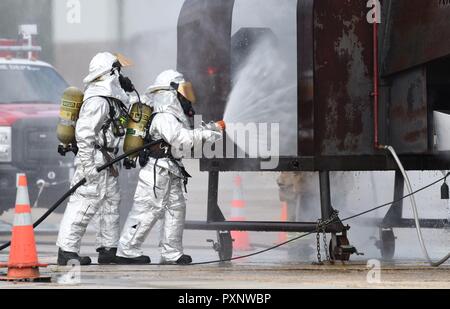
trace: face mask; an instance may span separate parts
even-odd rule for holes
[[[129,78],[122,75],[121,70],[122,67],[121,66],[119,62],[117,62],[113,64],[111,75],[118,74],[119,82],[121,87],[125,92],[130,93],[136,90],[133,84]]]
[[[177,96],[184,113],[189,118],[190,118],[194,117],[195,113],[195,112],[192,106],[192,102],[185,97],[179,90],[179,84],[172,82],[171,85],[171,87],[177,91]]]
[[[185,113],[186,116],[190,117],[194,117],[195,113],[195,111],[192,106],[192,103],[179,93],[178,94],[178,98],[184,113]]]
[[[119,82],[121,87],[125,92],[130,93],[136,90],[133,84],[129,78],[124,76],[121,73],[119,76]]]

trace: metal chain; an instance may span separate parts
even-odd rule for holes
[[[320,232],[319,228],[321,221],[321,219],[320,218],[317,222],[317,230],[316,239],[317,251],[317,255],[318,265],[323,265],[323,263],[321,257],[320,240]]]
[[[318,219],[317,222],[316,235],[317,255],[318,265],[323,265],[323,263],[321,254],[320,241],[320,234],[322,231],[323,237],[322,236],[323,241],[323,245],[325,252],[327,261],[331,261],[331,260],[328,248],[328,243],[326,235],[326,226],[335,221],[338,217],[339,212],[337,210],[333,210],[333,212],[330,217],[326,220]]]

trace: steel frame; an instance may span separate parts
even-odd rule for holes
[[[401,228],[415,228],[415,223],[414,219],[409,219],[403,218],[403,200],[399,200],[404,196],[404,180],[402,175],[400,171],[396,171],[395,176],[394,192],[394,196],[393,200],[398,202],[393,203],[386,214],[382,221],[378,225],[379,227],[384,229]],[[449,228],[450,226],[448,219],[420,219],[419,221],[422,228],[437,229]]]
[[[263,159],[249,158],[236,158],[200,159],[200,169],[209,173],[207,213],[207,221],[186,221],[186,229],[228,231],[236,230],[273,232],[277,231],[296,232],[314,232],[317,226],[317,222],[263,222],[259,221],[233,222],[227,221],[218,204],[219,173],[232,171],[249,172],[314,171],[320,174],[320,192],[322,221],[328,219],[333,210],[330,195],[329,171],[396,171],[394,199],[402,198],[404,185],[396,164],[389,154],[381,150],[372,149],[370,141],[370,129],[363,121],[342,127],[343,116],[338,119],[342,130],[329,135],[319,124],[325,123],[331,104],[328,100],[331,92],[338,107],[366,104],[361,114],[366,115],[370,110],[370,65],[372,55],[366,47],[356,58],[350,57],[357,69],[352,77],[340,75],[342,91],[333,87],[325,87],[333,80],[336,70],[344,74],[348,65],[347,58],[335,55],[332,47],[341,38],[343,30],[334,28],[337,13],[326,15],[338,8],[348,14],[358,14],[365,5],[357,2],[348,2],[345,8],[340,4],[333,4],[328,1],[304,0],[298,2],[297,12],[298,88],[298,131],[312,134],[298,134],[298,157],[280,157],[278,166],[271,170],[262,170],[261,165]],[[207,99],[215,103],[205,109],[205,113],[213,118],[221,116],[220,109],[216,102],[223,102],[229,84],[229,46],[224,50],[218,49],[216,54],[222,56],[209,59],[211,48],[218,48],[214,37],[204,46],[193,44],[190,36],[194,32],[198,37],[198,29],[189,27],[202,26],[202,20],[206,18],[214,19],[219,15],[222,22],[216,29],[220,34],[221,45],[226,45],[231,27],[233,0],[215,3],[204,0],[186,0],[178,29],[188,28],[179,37],[179,59],[178,68],[193,80],[201,76],[204,59],[210,60],[221,68],[222,74],[197,81],[199,85],[205,84],[208,90]],[[429,141],[421,143],[414,134],[412,141],[396,140],[397,136],[408,136],[418,130],[416,121],[392,113],[393,106],[388,104],[393,96],[401,107],[407,103],[413,106],[413,111],[423,118],[427,116],[422,107],[427,98],[409,101],[410,84],[418,78],[425,83],[425,69],[421,68],[399,76],[381,79],[380,130],[380,142],[392,143],[399,151],[400,159],[407,170],[450,170],[449,154],[430,152]],[[393,204],[383,220],[377,223],[380,228],[414,228],[414,220],[402,218],[403,202]],[[348,127],[353,130],[361,142],[356,148],[335,151],[338,145],[332,138],[337,132],[342,141]],[[370,47],[371,41],[371,32],[364,20],[350,32],[356,34],[359,44]],[[202,65],[195,67],[183,56],[186,48],[193,46],[198,49]],[[420,224],[425,228],[443,228],[449,225],[449,220],[422,219]],[[337,220],[326,228],[326,232],[334,234],[344,232],[350,228]],[[354,93],[339,98],[335,93],[344,93],[349,86]],[[393,128],[389,127],[386,119],[395,117],[396,122]],[[334,59],[332,66],[324,66],[322,62]],[[210,83],[227,86],[223,88],[213,87]],[[418,88],[425,97],[421,83]],[[320,46],[320,52],[315,51],[316,46]],[[390,16],[391,4],[388,12],[383,12]],[[381,46],[384,51],[390,46]],[[360,67],[360,58],[365,60]],[[211,108],[218,109],[209,114]],[[321,85],[320,93],[315,90]],[[332,117],[334,124],[339,123]],[[383,36],[386,29],[382,29]]]
[[[185,229],[198,230],[242,231],[278,232],[276,231],[287,232],[314,232],[317,228],[317,222],[279,222],[257,221],[226,221],[226,220],[218,204],[219,176],[219,171],[209,172],[208,189],[207,218],[206,222],[200,221],[187,221],[185,225]],[[329,219],[333,211],[331,200],[329,174],[328,170],[320,173],[320,184],[321,216],[323,221]],[[335,221],[326,227],[325,231],[328,233],[341,233],[349,228],[345,226],[339,221]]]

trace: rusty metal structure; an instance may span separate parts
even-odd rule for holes
[[[298,153],[297,157],[281,157],[276,171],[314,171],[320,173],[321,208],[323,221],[333,213],[330,196],[329,171],[378,171],[397,170],[397,166],[389,154],[377,145],[391,145],[396,149],[407,170],[450,170],[450,162],[447,155],[434,150],[433,111],[450,109],[450,2],[441,0],[381,0],[381,24],[374,25],[367,22],[367,1],[299,0],[297,5]],[[230,77],[231,37],[234,0],[186,0],[181,11],[178,28],[178,70],[185,74],[199,89],[200,112],[206,119],[221,119],[231,87]],[[219,171],[260,171],[260,159],[201,159],[201,170],[209,172],[209,188],[207,222],[188,222],[186,228],[218,230],[220,257],[231,257],[231,239],[228,230],[269,231],[315,231],[316,222],[226,222],[217,203]],[[392,229],[415,226],[413,220],[402,218],[402,205],[393,205],[380,225],[380,248],[384,257],[392,258],[395,247],[395,238]],[[330,253],[334,259],[345,260],[356,250],[347,244],[346,227],[337,219],[325,230],[332,235]],[[426,228],[441,228],[449,224],[448,220],[422,219],[422,226]],[[395,200],[403,195],[403,179],[397,171],[394,192]]]

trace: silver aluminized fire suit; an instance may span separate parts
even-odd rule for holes
[[[65,251],[78,253],[80,249],[80,243],[88,225],[94,215],[97,227],[97,248],[116,248],[120,233],[119,218],[119,210],[120,198],[118,178],[113,176],[109,168],[98,174],[96,168],[105,164],[107,160],[98,147],[104,145],[104,139],[106,135],[106,147],[111,149],[107,152],[111,157],[115,157],[114,149],[119,146],[120,138],[114,135],[112,122],[104,131],[102,128],[109,118],[110,107],[108,101],[100,96],[112,98],[119,100],[125,104],[128,104],[129,97],[120,85],[117,74],[111,75],[109,72],[100,77],[96,77],[95,70],[110,70],[112,63],[117,60],[112,54],[103,53],[96,56],[91,63],[91,73],[85,80],[86,86],[84,100],[76,126],[76,139],[79,150],[75,160],[76,170],[72,182],[72,186],[86,176],[87,183],[81,187],[71,196],[61,223],[57,242],[57,246]],[[120,109],[116,101],[110,100],[114,107],[115,117],[119,117]]]
[[[176,262],[183,254],[182,240],[186,211],[186,203],[184,195],[183,175],[178,165],[182,166],[180,159],[175,163],[172,159],[166,158],[158,159],[150,158],[146,166],[141,169],[132,209],[127,219],[120,238],[117,256],[128,258],[134,258],[144,255],[141,246],[152,228],[158,220],[162,219],[161,241],[160,239],[161,262]],[[177,92],[169,87],[171,82],[184,82],[184,78],[180,73],[171,70],[163,72],[159,75],[154,85],[147,90],[145,102],[153,107],[155,114],[149,132],[153,140],[163,139],[171,145],[174,158],[180,158],[185,151],[190,150],[195,146],[201,146],[204,141],[213,142],[222,138],[222,133],[202,128],[191,130],[188,119],[185,115],[177,97]]]

